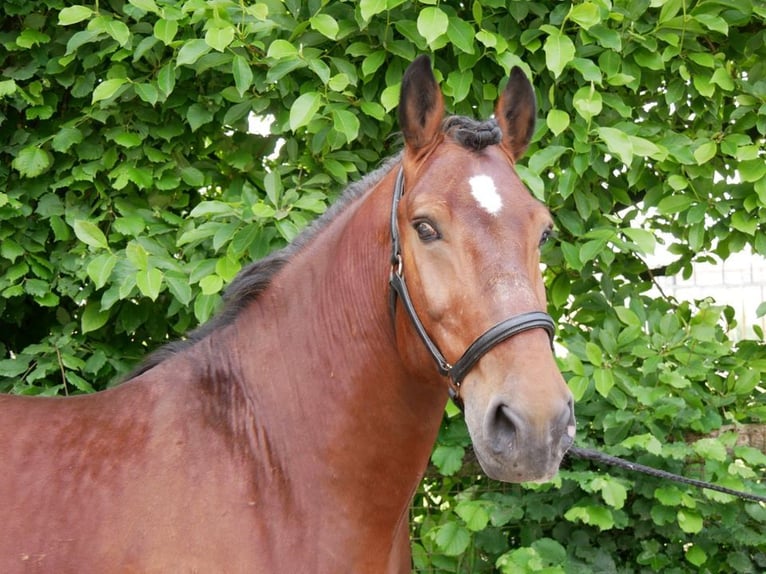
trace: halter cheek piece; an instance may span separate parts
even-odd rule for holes
[[[399,298],[416,331],[433,358],[441,375],[450,377],[449,393],[453,401],[462,409],[462,401],[459,394],[461,384],[465,377],[480,359],[484,355],[499,343],[522,332],[540,327],[548,333],[552,348],[555,329],[555,325],[551,317],[545,312],[535,311],[523,313],[499,322],[481,335],[472,343],[454,365],[450,364],[427,333],[414,308],[403,274],[403,264],[397,220],[398,206],[404,191],[404,173],[401,167],[397,176],[393,197],[391,216],[391,231],[392,249],[390,281],[390,303],[392,314],[395,314],[397,297]]]

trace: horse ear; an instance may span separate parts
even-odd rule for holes
[[[534,89],[522,70],[518,67],[514,67],[511,72],[510,78],[506,87],[496,103],[495,112],[496,119],[503,133],[503,144],[514,161],[520,158],[526,150],[534,131],[536,115],[536,103]]]
[[[421,55],[412,62],[405,72],[402,80],[401,91],[398,113],[400,127],[403,133],[406,147],[415,153],[433,142],[439,131],[444,112],[444,106],[442,94],[431,69],[430,59],[425,55]]]

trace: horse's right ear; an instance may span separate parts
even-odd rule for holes
[[[432,143],[440,131],[441,122],[444,115],[444,106],[442,94],[431,69],[430,59],[425,55],[421,55],[412,62],[405,72],[402,80],[401,91],[398,113],[400,127],[404,136],[406,148],[411,151],[416,153]]]

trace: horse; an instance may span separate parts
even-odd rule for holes
[[[222,312],[183,339],[158,349],[121,384],[91,395],[54,398],[0,396],[0,428],[5,439],[0,456],[0,571],[73,573],[262,572],[410,572],[409,504],[426,469],[449,395],[462,406],[476,455],[488,476],[505,482],[544,481],[554,475],[574,435],[573,400],[552,354],[553,321],[548,315],[538,249],[550,234],[552,219],[546,207],[530,195],[513,168],[532,138],[536,113],[534,90],[522,70],[514,68],[496,103],[494,119],[482,121],[447,114],[428,56],[419,56],[404,72],[398,114],[404,148],[347,189],[331,207],[286,247],[244,268],[228,289]]]

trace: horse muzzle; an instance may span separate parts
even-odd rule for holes
[[[466,418],[478,461],[487,475],[493,479],[508,482],[546,481],[556,474],[563,456],[574,441],[575,429],[574,409],[572,400],[562,400],[548,417],[532,419],[520,408],[500,398],[494,398],[482,414],[472,413],[470,405],[466,405]]]

